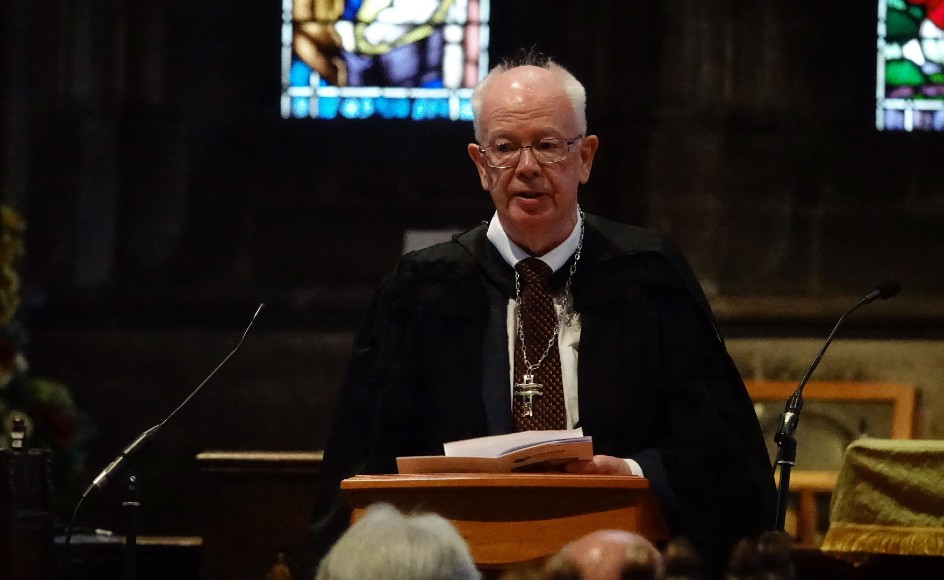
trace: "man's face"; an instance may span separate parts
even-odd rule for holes
[[[529,148],[522,150],[516,166],[502,169],[489,167],[479,149],[503,140],[519,146],[533,145],[546,138],[561,138],[569,141],[580,135],[573,106],[551,72],[537,67],[526,66],[512,69],[495,78],[484,95],[479,123],[481,131],[482,144],[469,144],[468,151],[477,167],[483,188],[490,193],[502,226],[511,239],[535,255],[540,255],[554,248],[568,236],[576,223],[577,192],[579,185],[588,180],[597,143],[596,136],[587,136],[571,145],[567,159],[557,163],[539,164]]]

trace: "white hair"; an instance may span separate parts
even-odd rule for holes
[[[481,576],[474,563],[465,542],[448,520],[433,513],[404,515],[390,504],[378,503],[369,507],[363,516],[346,531],[321,561],[315,580],[359,580],[371,578],[382,578],[390,580],[480,580]]]
[[[524,66],[534,66],[547,70],[553,74],[562,89],[572,104],[580,134],[585,135],[587,130],[586,111],[586,91],[583,85],[568,70],[551,59],[530,52],[514,59],[506,59],[490,70],[486,77],[482,79],[474,89],[470,100],[473,113],[473,124],[476,140],[481,143],[482,139],[480,122],[480,118],[484,96],[488,88],[497,76],[512,69]]]

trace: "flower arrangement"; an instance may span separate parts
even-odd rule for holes
[[[84,447],[89,435],[88,422],[78,409],[68,388],[61,382],[33,375],[24,352],[27,336],[26,329],[19,316],[21,301],[18,267],[24,253],[23,235],[27,225],[18,212],[3,204],[0,209],[0,449],[11,447],[14,424],[20,422],[25,429],[25,447],[44,448],[51,450],[53,467],[53,483],[57,491],[57,498],[66,503],[71,502],[73,491],[80,488],[84,471]]]

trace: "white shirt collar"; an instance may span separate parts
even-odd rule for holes
[[[502,257],[513,268],[519,261],[532,256],[508,237],[501,225],[496,211],[490,221],[487,233],[487,238],[499,252]],[[570,235],[559,245],[548,253],[538,257],[555,271],[559,270],[575,252],[580,240],[580,232],[583,219],[578,210],[578,219]]]

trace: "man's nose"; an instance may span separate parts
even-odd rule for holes
[[[516,171],[532,173],[540,172],[540,165],[534,155],[532,148],[529,146],[520,149],[518,162],[516,166]]]

